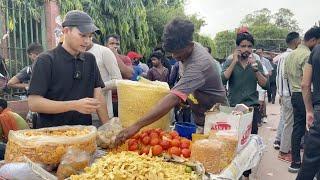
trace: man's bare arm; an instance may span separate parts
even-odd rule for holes
[[[96,110],[100,107],[100,104],[96,99],[92,98],[84,98],[79,100],[63,101],[56,101],[48,99],[38,95],[29,95],[28,100],[28,104],[31,111],[41,113],[51,114],[55,114],[62,113],[70,111],[77,111],[84,114],[90,114],[97,111]]]
[[[19,79],[15,76],[13,77],[9,80],[7,84],[9,88],[10,87],[12,88],[27,89],[29,85],[30,84],[25,83],[21,83]]]

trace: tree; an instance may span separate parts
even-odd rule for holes
[[[241,25],[244,25],[249,27],[253,26],[262,25],[270,24],[272,19],[272,15],[270,10],[266,8],[263,9],[255,11],[251,14],[246,15],[244,19],[241,21]]]
[[[255,47],[261,47],[270,50],[279,49],[282,47],[286,47],[285,39],[286,35],[290,32],[287,29],[281,28],[273,24],[267,24],[269,25],[261,26],[254,26],[250,27],[250,31],[254,37],[255,39]]]
[[[220,59],[226,58],[227,56],[231,54],[235,46],[235,39],[236,35],[234,31],[223,31],[218,33],[217,33],[214,39],[214,43],[215,47],[213,52],[214,56]]]
[[[152,47],[158,46],[161,41],[163,30],[166,24],[172,19],[176,17],[186,17],[184,13],[183,3],[179,0],[175,0],[175,1],[171,0],[170,2],[153,0],[145,0],[144,3],[147,10],[147,21],[149,29],[149,40],[150,38],[149,46]]]
[[[286,29],[290,31],[301,31],[298,25],[297,20],[293,18],[294,16],[294,15],[291,11],[291,10],[284,8],[282,8],[278,10],[278,12],[273,15],[273,16],[275,20],[275,25],[282,28]]]

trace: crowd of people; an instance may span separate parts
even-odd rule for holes
[[[130,51],[125,55],[120,52],[120,36],[115,34],[107,35],[103,45],[94,39],[94,34],[100,32],[89,15],[84,12],[76,10],[67,13],[62,24],[63,30],[63,41],[57,47],[44,52],[41,44],[31,43],[27,50],[28,55],[32,61],[32,65],[24,68],[7,83],[8,87],[24,89],[28,91],[28,100],[30,111],[38,113],[32,128],[37,128],[67,125],[91,125],[93,121],[91,114],[96,113],[100,121],[100,125],[107,122],[112,118],[118,116],[117,80],[123,79],[137,81],[141,77],[154,81],[167,82],[171,89],[170,93],[162,99],[143,117],[137,120],[135,124],[123,130],[117,137],[116,142],[120,144],[132,136],[145,126],[151,124],[159,119],[173,108],[175,109],[175,121],[185,121],[194,123],[201,128],[204,124],[205,118],[205,112],[217,103],[233,107],[239,104],[243,104],[254,109],[251,134],[258,134],[258,129],[262,124],[267,122],[266,103],[276,103],[276,94],[280,96],[281,114],[274,146],[279,152],[279,159],[291,163],[288,170],[294,173],[299,172],[297,179],[302,180],[312,179],[320,169],[320,81],[319,77],[320,51],[320,27],[314,27],[306,32],[302,42],[298,32],[290,32],[287,36],[286,41],[288,49],[274,58],[266,57],[263,48],[259,47],[254,51],[255,41],[253,35],[245,28],[238,30],[236,38],[236,48],[222,65],[211,56],[211,49],[193,41],[194,26],[191,21],[177,18],[168,23],[164,28],[163,37],[163,47],[154,48],[150,56],[146,57],[135,51]],[[6,102],[0,101],[0,116],[5,116],[12,122],[13,118],[9,117]],[[18,123],[4,123],[0,118],[0,125],[15,129],[22,129],[27,127]],[[243,173],[245,179],[249,179],[251,169]],[[301,146],[304,150],[304,156],[302,162],[300,156]],[[16,114],[10,113],[10,117],[21,120]],[[2,131],[6,139],[7,130]],[[304,143],[300,143],[304,136]]]

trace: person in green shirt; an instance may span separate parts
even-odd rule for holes
[[[268,80],[263,74],[263,67],[261,63],[255,59],[252,53],[252,49],[254,44],[254,39],[252,35],[247,32],[242,32],[237,35],[236,44],[236,48],[233,54],[233,56],[226,60],[222,69],[221,77],[224,84],[228,82],[229,90],[228,98],[231,106],[235,106],[237,104],[245,104],[246,106],[253,107],[254,109],[251,134],[258,134],[258,122],[260,117],[259,112],[259,102],[257,88],[257,82],[262,88],[266,89],[268,85]],[[249,175],[251,174],[251,169],[243,173],[245,179],[249,179]]]
[[[311,51],[316,45],[320,43],[320,27],[313,27],[305,33],[303,42],[293,51],[290,53],[286,59],[284,67],[284,79],[288,79],[289,86],[292,93],[291,100],[292,105],[293,109],[293,114],[294,118],[293,129],[291,137],[291,147],[292,161],[288,171],[292,173],[297,173],[301,166],[300,146],[301,142],[301,138],[305,135],[306,123],[306,114],[305,105],[303,99],[301,85],[304,72],[303,70],[305,65],[309,58]]]

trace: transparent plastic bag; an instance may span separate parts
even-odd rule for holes
[[[227,132],[218,132],[214,134],[211,134],[209,138],[195,141],[192,146],[191,153],[191,160],[197,161],[201,162],[204,166],[206,170],[206,172],[214,174],[218,174],[224,170],[232,161],[235,157],[237,148],[238,140],[237,131],[231,131]]]
[[[61,158],[66,152],[69,147],[74,147],[85,151],[89,153],[94,153],[97,147],[96,142],[97,129],[93,126],[84,126],[79,125],[75,126],[63,126],[46,128],[38,129],[33,129],[14,131],[10,131],[9,133],[5,156],[5,162],[18,162],[23,160],[23,156],[27,157],[32,161],[37,163],[50,164],[56,164],[60,163]]]
[[[53,175],[45,170],[42,164],[37,164],[31,161],[31,160],[24,156],[23,158],[23,162],[19,162],[9,163],[2,166],[1,165],[0,172],[0,179],[6,179],[10,180],[14,179],[33,180],[57,180],[57,178]]]
[[[84,151],[78,149],[72,148],[68,148],[67,152],[66,153],[62,158],[58,168],[57,173],[58,180],[62,180],[71,176],[72,175],[78,174],[83,171],[84,168],[89,166],[90,159],[90,154]]]
[[[111,149],[115,147],[115,141],[116,137],[121,131],[123,129],[120,122],[119,118],[113,118],[107,123],[106,123],[98,128],[97,139],[97,145],[102,148],[109,149]]]

